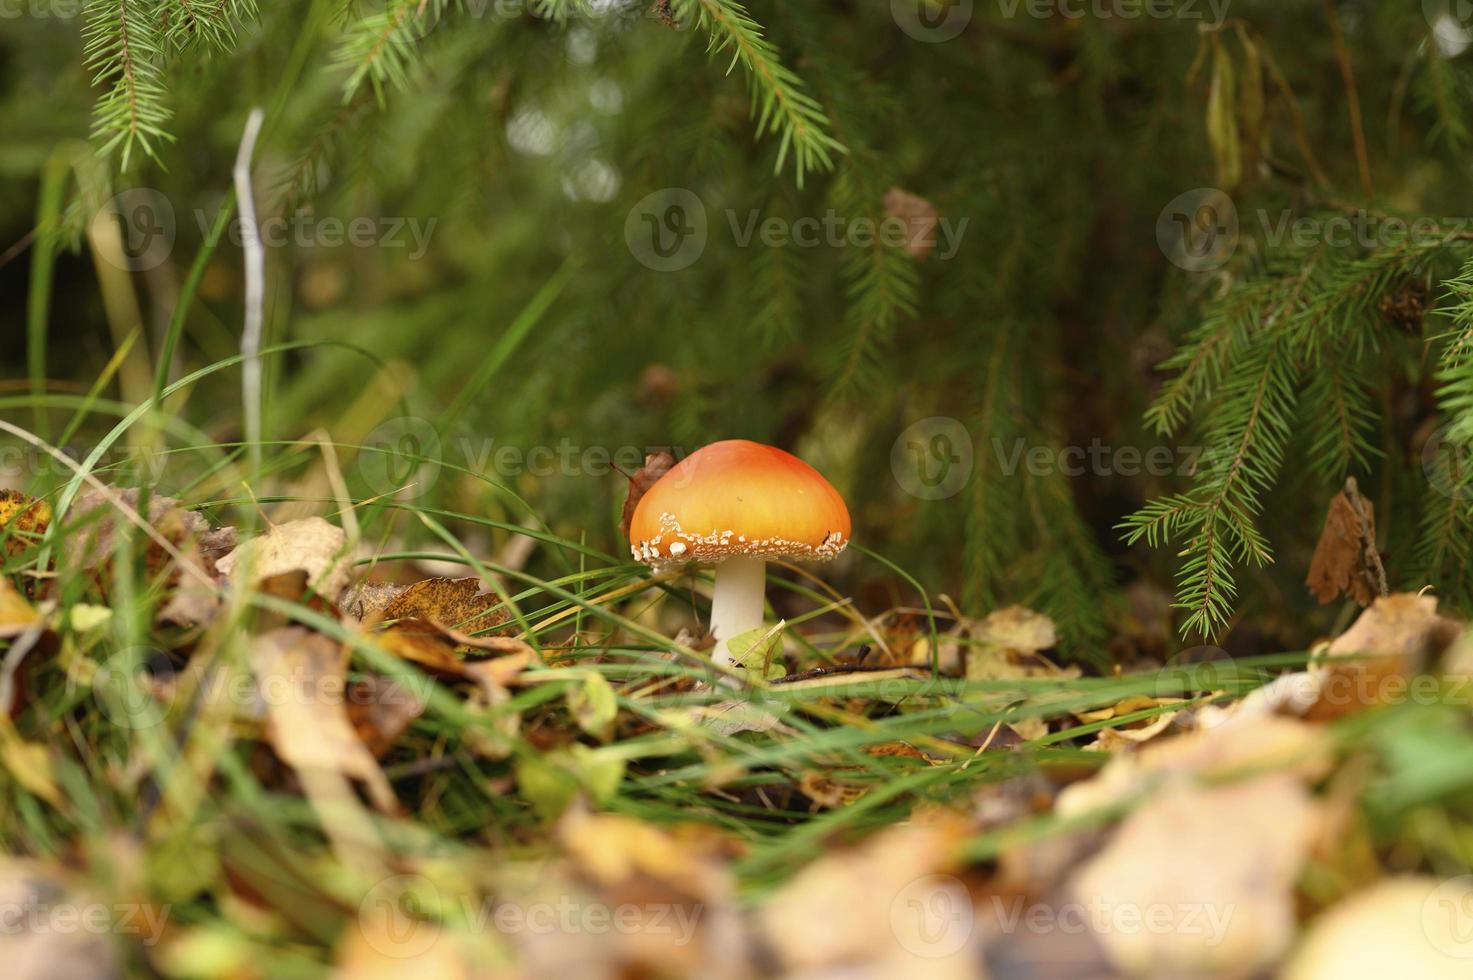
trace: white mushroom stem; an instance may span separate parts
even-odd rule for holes
[[[733,662],[726,643],[733,637],[761,626],[763,621],[765,578],[765,559],[752,557],[732,557],[716,566],[711,614],[711,631],[717,642],[713,652],[713,661],[727,667]]]

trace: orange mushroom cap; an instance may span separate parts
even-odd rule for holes
[[[812,561],[833,559],[848,545],[852,522],[845,503],[830,483],[807,463],[780,449],[744,440],[728,440],[710,444],[689,455],[651,486],[637,505],[630,526],[631,549],[635,560],[655,564],[693,561],[709,564],[735,557],[786,558]]]

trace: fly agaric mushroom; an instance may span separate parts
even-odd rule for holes
[[[678,463],[648,489],[634,511],[628,534],[634,559],[658,567],[692,562],[716,566],[710,629],[717,642],[712,658],[720,665],[732,664],[727,641],[762,624],[766,560],[783,558],[804,561],[827,561],[837,556],[848,543],[852,523],[845,503],[830,483],[807,463],[782,450],[744,440],[728,440],[707,445]]]

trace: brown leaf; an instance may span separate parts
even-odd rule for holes
[[[1332,499],[1322,533],[1311,560],[1306,584],[1322,604],[1329,603],[1343,593],[1362,606],[1369,606],[1378,595],[1384,594],[1384,575],[1376,549],[1376,537],[1373,502],[1359,495],[1353,477],[1344,489]]]
[[[147,523],[178,552],[178,559],[150,536],[146,541],[145,570],[150,579],[164,578],[171,588],[168,599],[159,611],[158,620],[188,627],[208,622],[219,608],[220,596],[212,584],[216,577],[212,554],[234,532],[215,529],[200,515],[182,507],[175,498],[150,494],[147,509]],[[63,560],[71,567],[91,572],[102,590],[110,588],[110,571],[121,526],[136,529],[106,493],[93,489],[80,495],[67,514],[69,530],[63,548]],[[136,487],[111,491],[124,506],[138,510],[140,493]]]
[[[415,720],[423,714],[425,707],[423,699],[397,680],[371,676],[354,684],[348,690],[348,717],[360,739],[376,757],[383,757]]]
[[[494,609],[502,603],[496,594],[481,591],[481,579],[470,577],[461,579],[433,578],[414,583],[395,597],[382,609],[381,618],[387,620],[422,619],[451,630],[478,634],[485,633],[505,623],[509,617],[505,609]]]
[[[940,216],[934,205],[927,199],[897,187],[891,187],[885,195],[883,201],[887,216],[901,220],[906,225],[905,251],[915,260],[923,260],[934,250],[937,239],[936,232]]]
[[[339,600],[339,610],[343,615],[363,623],[373,623],[383,619],[382,613],[395,598],[405,590],[406,586],[385,582],[360,581],[344,592]]]
[[[628,538],[634,513],[639,501],[650,488],[674,466],[676,461],[673,455],[667,452],[657,452],[646,455],[643,466],[633,474],[629,475],[630,483],[629,492],[621,514],[621,531],[624,537]]]
[[[66,515],[68,531],[64,548],[66,563],[76,568],[95,570],[107,567],[113,558],[119,526],[135,527],[118,512],[116,504],[103,492],[93,489],[80,494]],[[202,536],[211,530],[209,524],[200,514],[182,508],[176,498],[150,494],[146,521],[176,546],[188,536]],[[147,567],[151,574],[161,569],[171,558],[151,539],[148,546]],[[140,492],[136,487],[111,491],[123,504],[134,510],[138,509]]]
[[[273,526],[264,534],[241,544],[217,562],[218,571],[227,576],[238,576],[248,569],[253,584],[265,579],[299,570],[306,571],[313,590],[334,603],[348,582],[351,566],[345,531],[319,517],[309,517]]]

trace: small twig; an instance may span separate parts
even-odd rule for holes
[[[916,670],[921,669],[908,666],[869,664],[841,664],[837,665],[823,666],[806,671],[773,679],[767,682],[772,685],[786,684],[837,675],[902,671],[907,669]]]
[[[1354,145],[1364,194],[1368,200],[1375,197],[1357,87],[1349,52],[1347,47],[1335,4],[1336,0],[1322,0],[1324,6],[1339,67],[1345,84]]]
[[[1269,46],[1265,44],[1260,47],[1265,66],[1284,100],[1289,112],[1296,143],[1307,167],[1317,183],[1324,187],[1330,187],[1332,183],[1315,155],[1308,133],[1303,113],[1292,88],[1273,56]]]
[[[233,178],[239,205],[244,256],[245,288],[244,325],[241,346],[243,360],[242,377],[244,408],[244,434],[252,463],[251,474],[259,474],[261,461],[262,407],[260,349],[261,345],[264,295],[264,252],[259,233],[251,183],[250,164],[264,114],[260,108],[254,108],[248,117],[234,167]]]

